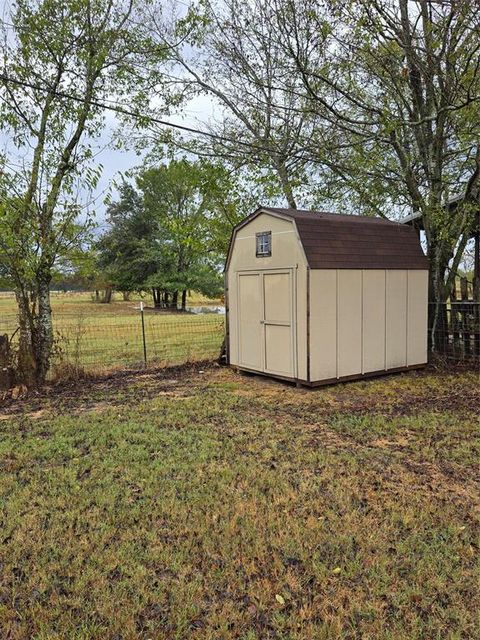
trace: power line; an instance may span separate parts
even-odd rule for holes
[[[274,153],[272,149],[253,143],[247,142],[237,139],[183,125],[178,124],[149,115],[145,115],[125,108],[115,104],[109,104],[93,99],[88,102],[96,107],[140,120],[146,120],[152,123],[193,134],[211,138],[223,142],[228,142],[245,147],[252,150]],[[53,91],[49,88],[40,85],[10,77],[3,73],[0,73],[0,79],[4,82],[31,89],[45,93],[49,93],[57,97],[80,103],[84,102],[83,98],[58,90]],[[289,157],[304,160],[310,160],[304,156],[294,154]]]

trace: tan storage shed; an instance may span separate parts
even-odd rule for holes
[[[237,368],[310,385],[322,384],[420,367],[427,363],[427,308],[428,264],[415,231],[407,226],[377,218],[273,208],[260,208],[238,225],[233,232],[226,264],[226,291],[227,307],[226,338],[228,363]]]

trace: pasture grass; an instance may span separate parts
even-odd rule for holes
[[[454,375],[431,370],[313,390],[298,389],[259,377],[241,377],[230,370],[190,368],[47,390],[44,396],[6,407],[0,415],[0,630],[8,640],[258,639],[307,640],[313,639],[452,640],[480,638],[479,562],[480,452],[478,374],[465,372]]]
[[[77,293],[52,293],[52,304],[55,338],[55,345],[52,374],[55,379],[67,366],[87,372],[96,372],[115,368],[143,366],[144,360],[141,318],[138,310],[140,297],[135,295],[127,302],[123,301],[120,294],[115,294],[112,304],[93,303],[91,292]],[[151,300],[146,297],[145,326],[148,365],[176,364],[190,361],[201,360],[218,356],[224,332],[224,318],[216,314],[195,315],[153,310]],[[12,294],[0,294],[0,334],[13,335],[17,325],[15,301]],[[212,301],[194,293],[188,299],[188,305],[208,305],[221,303],[221,301]]]

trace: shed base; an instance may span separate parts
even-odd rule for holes
[[[366,379],[404,372],[421,369],[427,366],[427,362],[418,364],[384,370],[379,370],[365,373],[326,379],[315,381],[311,381],[271,374],[235,365],[230,366],[239,372],[253,375],[257,375],[292,383],[296,384],[297,387],[301,386],[313,388],[315,387],[333,385],[339,383]]]

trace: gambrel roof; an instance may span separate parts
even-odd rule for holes
[[[235,236],[235,231],[263,213],[293,220],[309,266],[314,269],[428,269],[428,261],[422,250],[417,233],[412,227],[377,217],[338,214],[315,211],[261,207],[239,224],[234,231],[232,241]]]

